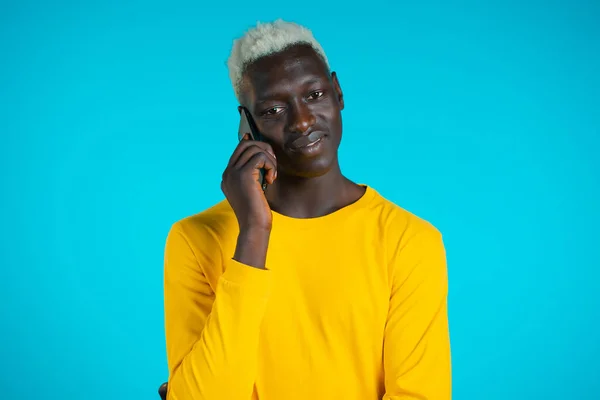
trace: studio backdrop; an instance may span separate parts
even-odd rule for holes
[[[158,400],[157,387],[167,379],[162,296],[163,251],[167,232],[175,221],[201,211],[224,198],[220,190],[221,174],[236,143],[239,115],[225,64],[233,39],[258,22],[282,18],[308,26],[323,46],[344,90],[343,137],[340,151],[343,171],[353,181],[368,184],[398,205],[430,221],[443,233],[448,256],[454,400],[591,400],[600,398],[600,250],[600,5],[593,1],[547,2],[538,1],[304,2],[204,2],[44,1],[25,0],[0,2],[0,360],[0,397],[13,400],[54,399],[79,400]]]

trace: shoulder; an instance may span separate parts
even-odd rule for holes
[[[442,233],[435,225],[428,220],[406,209],[394,202],[375,192],[371,204],[372,214],[377,221],[377,228],[379,232],[379,240],[384,250],[385,259],[390,269],[399,266],[405,267],[409,265],[430,264],[429,260],[436,260],[437,264],[442,265],[445,261],[445,250]]]
[[[177,221],[171,226],[171,232],[178,232],[187,237],[212,237],[217,237],[222,235],[231,229],[232,225],[236,226],[235,215],[227,200],[223,200],[207,209],[195,214],[188,216]]]
[[[189,258],[195,259],[197,263],[211,265],[219,262],[230,247],[234,246],[238,228],[236,217],[228,202],[224,200],[200,212],[181,219],[173,223],[167,235],[165,252],[167,257],[179,258],[185,253],[189,254]]]
[[[444,285],[447,279],[446,264],[446,252],[441,231],[429,221],[403,208],[397,204],[379,195],[382,218],[385,227],[384,231],[385,254],[388,267],[388,272],[395,282],[405,282],[411,275],[413,282],[434,281]],[[445,290],[443,285],[440,290]]]
[[[373,189],[374,194],[371,207],[377,216],[379,224],[383,229],[382,229],[392,242],[399,242],[415,236],[436,238],[441,236],[441,231],[428,220],[406,209],[385,197]]]

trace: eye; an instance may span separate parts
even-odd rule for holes
[[[283,107],[273,107],[266,110],[261,113],[263,115],[275,115],[280,113],[283,109]]]
[[[310,93],[308,97],[309,100],[314,100],[319,98],[323,96],[323,91],[319,90],[318,90]]]

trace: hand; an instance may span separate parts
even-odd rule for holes
[[[168,383],[166,382],[159,387],[158,392],[161,399],[162,400],[166,400],[168,385]]]
[[[265,168],[265,179],[268,184],[272,184],[277,177],[277,163],[273,150],[269,144],[262,142],[249,140],[247,135],[238,144],[231,157],[222,177],[221,188],[234,211],[240,227],[240,232],[259,230],[270,231],[272,224],[272,216],[271,211],[259,181],[260,169]]]

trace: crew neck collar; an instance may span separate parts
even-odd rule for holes
[[[292,226],[297,228],[304,227],[308,227],[328,224],[345,218],[366,205],[372,200],[376,193],[374,189],[367,185],[363,184],[358,185],[366,189],[361,197],[354,202],[331,213],[322,216],[310,218],[297,218],[284,215],[275,211],[272,211],[274,227],[277,226]]]

